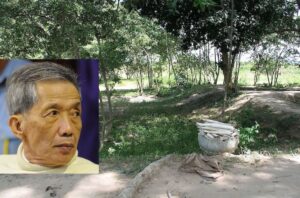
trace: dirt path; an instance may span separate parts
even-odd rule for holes
[[[180,172],[178,168],[182,162],[182,158],[175,158],[160,168],[161,169],[140,187],[135,197],[138,198],[161,198],[176,197],[195,198],[203,197],[226,198],[239,197],[258,198],[262,197],[267,198],[295,198],[299,197],[300,191],[299,185],[300,177],[300,155],[286,155],[274,158],[271,158],[257,155],[259,156],[250,156],[228,157],[224,165],[225,172],[223,176],[216,181],[210,181],[203,178],[196,174]]]

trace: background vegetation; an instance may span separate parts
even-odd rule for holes
[[[100,70],[101,156],[105,160],[136,157],[138,162],[147,162],[169,153],[187,153],[200,150],[194,139],[198,134],[190,114],[199,107],[226,107],[242,85],[268,88],[282,88],[296,86],[300,83],[299,56],[300,20],[299,16],[300,2],[296,0],[243,0],[239,1],[231,0],[159,0],[155,1],[133,0],[92,0],[88,1],[72,0],[27,0],[0,1],[0,56],[4,58],[97,58],[100,62]],[[255,117],[250,107],[242,113],[245,120],[234,120],[244,133],[242,147],[251,149],[265,143],[260,141],[264,136],[257,135],[265,131],[259,123],[248,121]],[[178,106],[177,103],[193,94],[206,93],[217,88],[223,84],[226,91],[224,95],[189,105]],[[142,96],[147,94],[156,95],[160,99],[148,103],[132,104],[125,98],[131,96]],[[267,134],[276,133],[277,128],[268,130]],[[277,140],[271,137],[269,143],[273,145]],[[136,90],[119,90],[120,87],[131,88]]]

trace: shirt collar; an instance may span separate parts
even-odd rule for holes
[[[60,167],[56,168],[52,168],[39,165],[30,163],[26,158],[24,152],[23,148],[23,144],[22,142],[19,146],[17,153],[17,162],[19,166],[22,170],[28,171],[32,171],[38,173],[49,173],[53,172],[54,173],[59,173],[57,172],[63,173],[66,168],[74,161],[77,159],[78,155],[78,151],[77,150],[73,157],[67,165]]]

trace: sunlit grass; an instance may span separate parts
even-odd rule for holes
[[[283,67],[280,70],[280,74],[278,78],[278,84],[284,86],[300,86],[300,69],[295,65],[291,65]],[[241,66],[239,74],[239,84],[243,86],[253,86],[254,82],[254,71],[251,71],[252,66],[253,68],[253,63],[249,62],[244,62],[246,63],[241,63]],[[118,83],[116,83],[114,88],[118,90],[127,89],[133,89],[137,90],[137,84],[136,80],[132,79],[123,79]],[[169,87],[175,84],[174,74],[171,74],[169,82],[169,75],[167,71],[163,72],[163,82],[162,87]],[[268,83],[267,75],[265,74],[260,74],[259,77],[257,84],[263,85]],[[218,79],[218,83],[216,83],[220,85],[223,84],[223,74],[221,70],[220,69],[220,74]],[[148,86],[148,80],[145,76],[143,80],[145,88],[149,87]],[[102,83],[100,86],[100,90],[104,90],[104,86]],[[123,96],[133,96],[128,93],[124,93],[125,95]]]
[[[279,77],[278,78],[278,84],[285,86],[293,85],[297,85],[300,86],[300,69],[293,65],[289,65],[291,66],[283,67],[281,68]],[[254,71],[250,71],[253,65],[252,63],[244,63],[241,67],[239,77],[239,83],[240,85],[251,86],[254,84]],[[259,79],[257,83],[258,84],[262,85],[263,84],[267,84],[268,82],[267,75],[265,74],[260,74]]]

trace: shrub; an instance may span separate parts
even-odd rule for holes
[[[251,105],[249,105],[237,114],[234,119],[238,125],[240,133],[240,140],[239,147],[241,151],[247,150],[258,149],[268,146],[274,146],[278,141],[277,137],[278,131],[272,127],[271,123],[274,122],[273,117],[268,109],[262,108],[259,109],[255,108]]]
[[[253,148],[258,141],[260,141],[258,137],[259,131],[259,124],[256,122],[254,126],[241,128],[239,129],[240,135],[240,141],[239,146],[242,150],[249,149]]]

